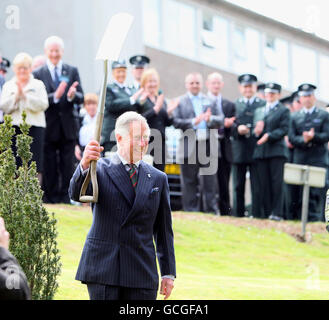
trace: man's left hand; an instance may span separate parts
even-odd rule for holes
[[[161,282],[160,294],[165,295],[164,300],[168,299],[171,294],[172,290],[174,287],[174,281],[172,279],[168,278],[163,278]]]
[[[233,124],[236,118],[237,117],[232,117],[230,118],[225,118],[224,121],[224,127],[226,128],[230,128]]]
[[[263,136],[263,137],[258,140],[257,145],[261,145],[267,142],[268,141],[268,137],[269,137],[268,133],[265,133]]]
[[[76,88],[79,84],[78,80],[77,82],[76,80],[71,86],[68,91],[67,95],[68,99],[73,100],[76,94],[77,90]]]

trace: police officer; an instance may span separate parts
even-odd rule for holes
[[[259,183],[257,183],[257,169],[253,154],[257,140],[253,132],[254,126],[254,114],[256,109],[264,106],[267,103],[256,96],[256,88],[257,76],[250,74],[244,74],[238,77],[239,89],[242,96],[235,102],[236,108],[236,118],[232,133],[233,140],[232,141],[233,169],[233,186],[234,190],[233,201],[233,215],[239,217],[243,217],[245,212],[245,186],[247,169],[250,173],[252,204],[250,215],[257,217],[261,217],[259,202]]]
[[[262,83],[258,85],[257,88],[257,97],[263,100],[265,100],[265,95],[264,91],[265,89],[265,85],[266,84]]]
[[[298,87],[299,100],[303,108],[298,112],[292,115],[291,126],[289,132],[289,140],[295,146],[293,162],[297,164],[301,164],[326,168],[327,166],[327,158],[329,135],[329,119],[328,114],[326,111],[316,107],[316,98],[314,94],[316,86],[306,83]],[[309,203],[309,208],[308,221],[321,221],[323,218],[323,212],[325,196],[325,188],[310,188]],[[299,212],[302,200],[301,188],[298,194],[297,207]]]
[[[123,113],[127,111],[133,111],[140,112],[139,107],[140,109],[139,99],[146,99],[143,95],[144,90],[142,88],[133,94],[131,89],[125,84],[127,73],[127,66],[124,60],[112,62],[112,70],[113,82],[107,86],[103,125],[101,137],[101,144],[104,148],[104,153],[114,151],[112,149],[116,144],[114,133],[116,119]]]
[[[130,87],[133,93],[137,92],[140,88],[140,84],[142,76],[143,73],[146,67],[150,62],[150,60],[147,56],[141,55],[135,55],[129,59],[129,61],[133,68],[132,67],[133,82],[131,86]]]
[[[298,219],[295,208],[295,202],[293,201],[294,195],[296,192],[296,187],[299,187],[295,185],[289,185],[284,183],[284,215],[285,219],[290,220],[294,220]],[[301,107],[300,106],[298,91],[295,91],[289,96],[280,100],[280,102],[286,106],[290,111],[290,115],[295,112],[299,111]],[[292,164],[293,160],[294,147],[289,140],[288,136],[285,136],[285,140],[288,152],[288,162]],[[297,189],[297,193],[298,191],[300,189]]]
[[[9,60],[5,58],[0,56],[0,97],[1,95],[2,88],[5,82],[5,78],[7,71],[7,70],[10,66],[10,62]],[[4,112],[0,111],[0,123],[4,122],[3,121],[3,113]]]
[[[266,83],[265,90],[266,106],[263,107],[264,113],[264,127],[259,136],[254,153],[254,157],[257,161],[257,169],[260,179],[260,199],[261,203],[264,207],[264,217],[277,221],[281,220],[283,215],[283,170],[284,164],[287,158],[287,153],[284,136],[288,134],[289,124],[290,118],[289,111],[284,105],[279,102],[281,91],[281,86],[276,83]]]

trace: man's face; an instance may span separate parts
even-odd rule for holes
[[[207,87],[210,92],[214,95],[216,96],[219,95],[222,89],[224,84],[222,80],[220,78],[216,77],[213,77],[207,80]]]
[[[138,82],[140,82],[144,71],[144,67],[134,67],[132,70],[132,72],[134,79]]]
[[[248,99],[252,98],[255,95],[257,88],[255,84],[245,84],[243,85],[239,85],[239,88],[241,95]]]
[[[143,158],[146,153],[148,147],[149,139],[149,133],[144,123],[138,121],[134,121],[130,124],[129,135],[122,137],[124,136],[117,135],[117,140],[121,151],[126,160],[131,163],[135,163]]]
[[[304,107],[308,109],[311,108],[315,105],[316,99],[314,95],[315,94],[310,94],[312,95],[304,96],[300,96],[299,98],[300,104],[301,102],[302,107]]]
[[[258,91],[257,93],[257,97],[263,100],[265,100],[265,95],[264,91]]]
[[[63,54],[63,50],[60,45],[56,44],[49,44],[45,49],[45,53],[48,58],[52,64],[56,66],[58,63],[62,58]]]
[[[292,104],[292,111],[295,112],[301,110],[303,106],[301,105],[300,100],[297,100],[295,99]]]
[[[112,74],[114,79],[121,84],[123,84],[125,82],[126,78],[126,73],[127,75],[126,68],[116,68],[112,70]]]
[[[266,92],[265,95],[265,100],[270,103],[272,103],[280,99],[281,94],[280,93],[270,92]]]
[[[89,115],[89,116],[93,118],[96,115],[97,111],[97,103],[95,102],[89,102],[84,105],[84,106],[86,110]]]
[[[193,95],[198,95],[202,88],[202,80],[200,76],[196,75],[191,75],[186,79],[185,86],[186,84],[186,89]]]

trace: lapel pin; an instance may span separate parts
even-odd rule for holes
[[[148,178],[151,178],[151,174],[147,173],[149,174],[147,174]]]

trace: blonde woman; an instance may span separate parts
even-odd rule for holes
[[[161,136],[161,145],[154,144],[154,148],[150,148],[150,153],[154,158],[154,167],[164,172],[165,162],[165,130],[167,126],[171,126],[173,122],[172,115],[173,110],[178,106],[178,101],[172,101],[167,105],[162,92],[159,88],[160,84],[160,78],[158,73],[154,68],[144,71],[141,80],[141,88],[144,89],[144,93],[145,101],[138,101],[142,106],[142,115],[146,118],[151,130],[151,136],[150,145],[153,141],[153,137],[158,135],[154,133],[155,129]]]
[[[3,87],[0,103],[0,109],[6,114],[10,115],[12,118],[12,122],[16,132],[15,136],[20,134],[19,126],[22,122],[22,112],[25,111],[27,116],[26,121],[31,127],[29,133],[29,135],[34,139],[31,145],[32,161],[36,161],[39,180],[41,184],[41,179],[43,156],[44,134],[46,125],[45,116],[45,111],[48,107],[48,99],[46,90],[42,81],[35,79],[32,74],[32,57],[26,53],[19,53],[15,58],[13,62],[13,68],[15,75],[12,79],[5,83]],[[13,148],[16,158],[16,164],[20,166],[21,162],[16,155],[15,137],[14,138]]]

